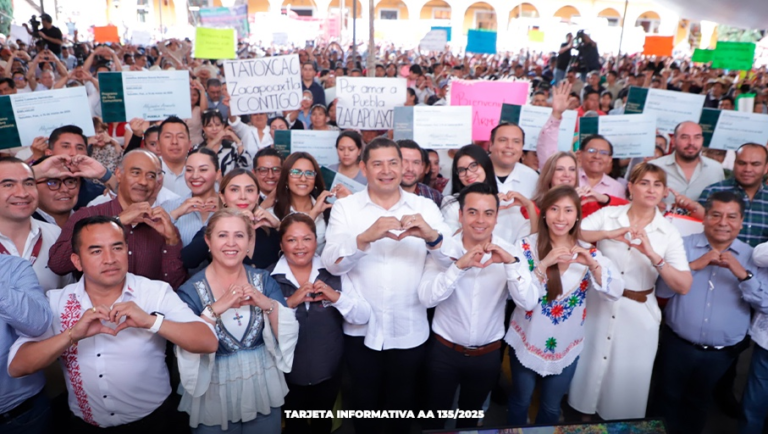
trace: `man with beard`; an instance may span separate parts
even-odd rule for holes
[[[414,140],[400,140],[397,143],[401,150],[403,162],[403,174],[400,186],[407,192],[430,199],[440,208],[443,198],[441,193],[434,189],[420,182],[429,164],[429,159],[424,157],[426,153],[420,147]]]
[[[672,194],[665,199],[666,203],[673,203],[676,197],[683,196],[693,200],[699,199],[703,190],[710,185],[721,181],[725,178],[722,165],[714,160],[708,158],[701,155],[704,140],[701,126],[694,122],[689,121],[678,124],[674,131],[673,142],[674,153],[649,162],[660,167],[667,173],[667,182]]]

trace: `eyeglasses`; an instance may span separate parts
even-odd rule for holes
[[[586,150],[587,153],[592,154],[599,153],[599,155],[604,156],[611,156],[611,152],[606,150],[600,150],[593,148],[591,148]]]
[[[270,172],[275,175],[279,175],[280,174],[282,169],[278,166],[273,166],[275,167],[257,167],[256,172],[260,175],[266,176]]]
[[[457,172],[458,177],[464,176],[469,172],[476,173],[480,165],[476,162],[471,162],[466,168],[462,167],[457,167],[456,173]]]
[[[299,169],[292,169],[289,171],[289,175],[293,178],[298,178],[302,177],[302,175],[308,178],[314,178],[317,174],[317,172],[310,170],[303,171]]]
[[[51,191],[58,191],[61,187],[62,183],[68,189],[72,189],[78,187],[79,183],[79,179],[70,177],[62,180],[53,178],[41,181],[37,181],[36,184],[41,184],[45,183]]]

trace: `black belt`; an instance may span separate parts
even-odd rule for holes
[[[32,409],[36,400],[40,394],[45,393],[42,391],[37,394],[31,397],[24,401],[19,405],[5,413],[0,414],[0,420],[5,421],[12,420],[21,415]]]
[[[744,339],[738,343],[733,345],[727,346],[718,347],[709,345],[705,345],[692,342],[680,336],[672,330],[672,328],[667,325],[664,326],[677,338],[688,345],[700,350],[705,351],[730,351],[749,344],[748,336]]]

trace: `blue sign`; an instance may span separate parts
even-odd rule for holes
[[[496,48],[497,44],[497,34],[495,31],[475,30],[469,30],[467,43],[466,52],[481,54],[496,54],[497,52]]]
[[[432,26],[431,29],[432,30],[443,30],[446,32],[447,36],[447,41],[450,42],[451,40],[451,27]]]

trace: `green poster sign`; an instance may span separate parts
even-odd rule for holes
[[[695,49],[692,58],[692,62],[697,63],[708,63],[712,61],[714,50],[702,49]]]
[[[718,41],[713,54],[712,63],[712,68],[747,71],[751,70],[753,65],[755,54],[756,44],[745,42],[736,42]]]

